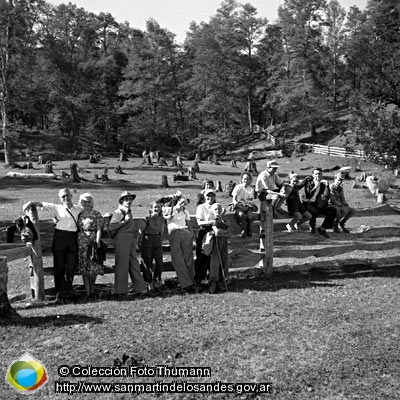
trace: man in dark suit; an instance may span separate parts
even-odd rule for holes
[[[326,231],[328,229],[332,229],[336,215],[336,208],[328,204],[330,196],[330,190],[328,182],[322,179],[322,168],[315,168],[313,171],[313,177],[306,177],[306,183],[304,189],[305,194],[303,200],[304,207],[311,213],[312,217],[309,222],[311,232],[316,233],[316,219],[319,214],[325,215],[324,221],[317,231],[326,238],[330,238]]]

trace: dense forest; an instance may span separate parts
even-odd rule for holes
[[[131,28],[127,23],[119,23],[108,13],[94,14],[69,3],[55,7],[41,0],[0,0],[0,104],[2,127],[2,144],[6,165],[12,162],[14,145],[28,137],[39,137],[48,134],[57,138],[57,151],[72,152],[90,152],[96,147],[115,151],[124,146],[138,150],[155,145],[200,148],[213,145],[228,146],[244,135],[250,135],[272,124],[286,124],[289,131],[308,130],[314,132],[330,110],[351,109],[354,114],[354,130],[367,150],[389,152],[395,160],[400,160],[399,118],[396,107],[400,105],[400,6],[398,0],[369,0],[365,11],[353,6],[347,14],[337,0],[285,0],[279,9],[277,22],[270,23],[249,3],[243,5],[233,0],[224,0],[208,22],[192,23],[183,43],[177,43],[174,34],[152,19],[148,19],[145,31]]]

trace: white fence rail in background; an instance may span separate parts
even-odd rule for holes
[[[348,158],[347,157],[360,158],[366,158],[365,152],[362,150],[360,150],[330,146],[308,143],[303,143],[291,141],[284,144],[286,150],[290,152],[295,150],[296,145],[300,152],[309,151],[313,153],[339,157]]]
[[[362,150],[349,149],[337,147],[329,146],[315,144],[303,143],[309,148],[310,148],[312,153],[322,154],[330,156],[342,157],[346,158],[348,157],[361,158],[365,158],[365,152]]]

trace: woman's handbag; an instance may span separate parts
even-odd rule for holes
[[[213,238],[214,238],[213,230],[209,232],[208,231],[204,237],[202,244],[202,253],[207,256],[210,256],[212,252],[214,242]]]

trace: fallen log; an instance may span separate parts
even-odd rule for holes
[[[23,178],[30,179],[34,178],[47,179],[57,179],[57,176],[53,173],[27,173],[13,172],[9,172],[5,175],[8,177],[15,178]]]

